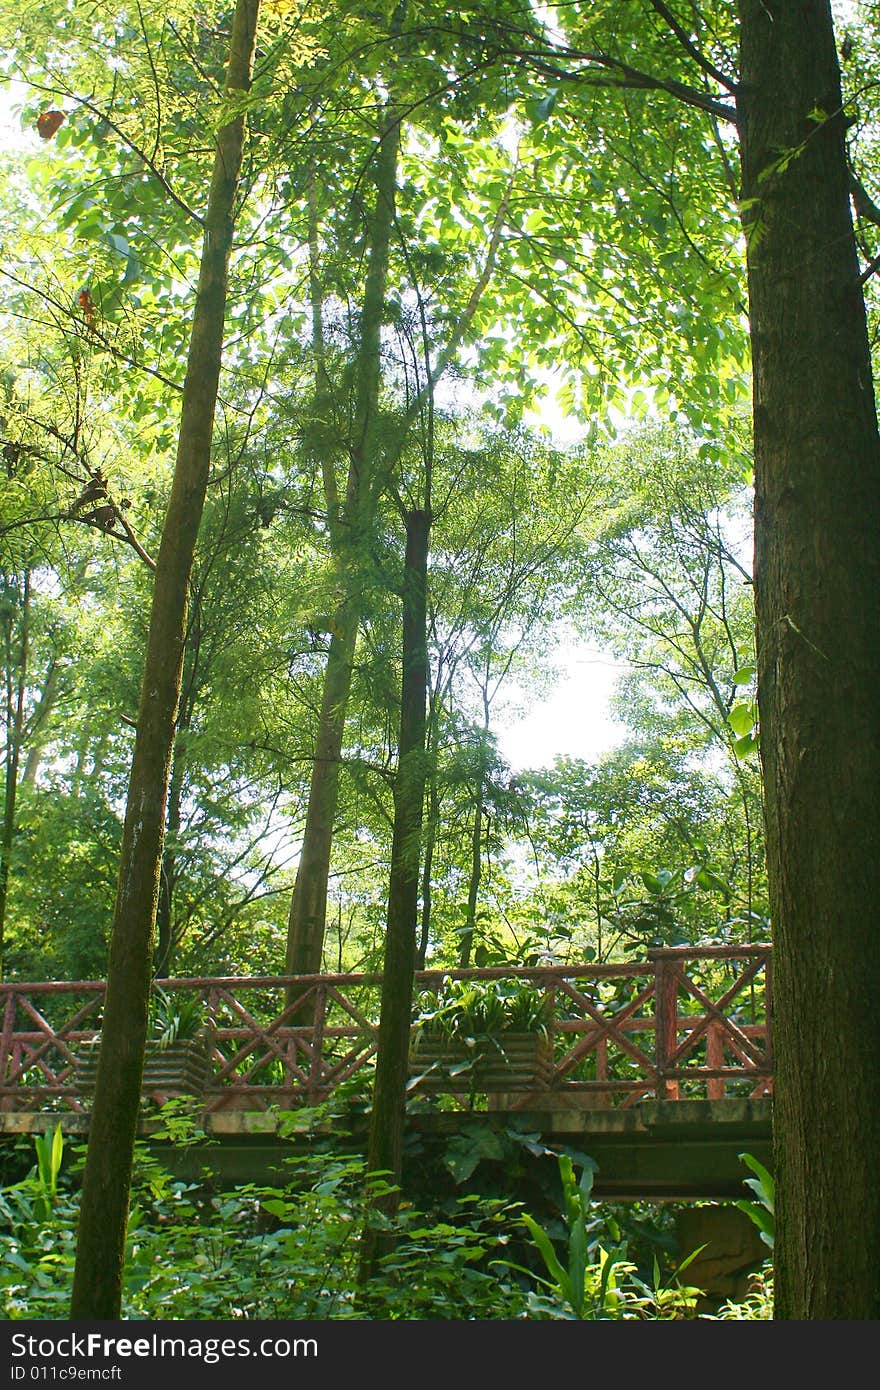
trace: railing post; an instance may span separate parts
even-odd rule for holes
[[[679,1100],[679,1085],[677,1081],[667,1080],[666,1075],[678,1044],[677,1018],[679,967],[678,962],[670,959],[661,951],[649,950],[649,958],[654,960],[655,974],[655,1058],[658,1099]]]
[[[724,1031],[722,1027],[716,1020],[708,1025],[706,1036],[706,1064],[708,1069],[712,1070],[721,1068],[724,1064]],[[724,1078],[717,1078],[709,1077],[707,1081],[707,1097],[711,1101],[724,1099],[725,1091],[725,1085]]]
[[[323,1042],[326,1018],[327,989],[324,984],[315,985],[315,1006],[312,1013],[311,1034],[311,1052],[307,1092],[309,1104],[315,1105],[322,1099],[321,1088],[324,1073],[323,1064]]]
[[[2,1029],[0,1037],[0,1081],[5,1085],[8,1078],[12,1073],[12,1054],[14,1027],[16,1011],[16,996],[14,990],[9,989],[6,996]],[[13,1108],[13,1097],[4,1095],[0,1104],[0,1109],[7,1112]]]
[[[207,1043],[210,1070],[206,1082],[207,1087],[211,1086],[216,1069],[218,1047],[217,1036],[217,1008],[219,996],[216,987],[209,987],[204,995],[207,1017],[206,1023]]]
[[[607,1037],[598,1038],[595,1048],[596,1081],[608,1080]],[[595,1103],[598,1108],[606,1109],[611,1107],[610,1094],[606,1091],[596,1091],[595,1096]]]
[[[556,1057],[556,1025],[557,991],[555,984],[551,979],[547,979],[545,986],[546,1014],[546,1029],[548,1042],[549,1068],[546,1079],[542,1080],[542,1086],[546,1086],[555,1073]]]

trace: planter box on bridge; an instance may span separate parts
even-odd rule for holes
[[[551,1073],[552,1059],[549,1041],[543,1033],[509,1031],[493,1036],[475,1038],[472,1043],[462,1038],[452,1038],[424,1031],[417,1034],[410,1057],[410,1086],[412,1090],[451,1092],[505,1092],[531,1089],[547,1084]]]
[[[195,1038],[180,1041],[163,1047],[148,1043],[146,1049],[142,1087],[142,1095],[162,1097],[177,1094],[201,1095],[205,1089],[210,1073],[210,1059],[207,1039]],[[91,1094],[95,1087],[100,1048],[99,1044],[84,1048],[77,1057],[76,1080],[79,1090],[84,1094]]]

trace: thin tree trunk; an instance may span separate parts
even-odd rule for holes
[[[59,667],[57,657],[53,657],[50,661],[39,699],[29,724],[28,751],[21,779],[21,789],[31,791],[34,786],[49,734],[49,719],[57,701],[60,690],[58,676]]]
[[[476,913],[482,869],[482,831],[483,827],[482,804],[483,787],[482,780],[476,789],[476,800],[471,837],[471,865],[469,879],[465,922],[460,941],[459,958],[459,967],[465,969],[470,965],[475,933]]]
[[[394,214],[400,132],[398,115],[392,110],[384,124],[375,163],[376,196],[370,232],[370,259],[365,287],[356,368],[354,425],[342,518],[339,523],[335,482],[326,469],[324,483],[331,537],[343,599],[334,618],[317,731],[307,817],[288,921],[286,967],[289,973],[320,972],[326,924],[327,894],[347,707],[351,689],[354,655],[362,610],[363,562],[372,532],[380,449],[378,407],[381,378],[381,336]],[[314,245],[311,257],[311,286],[314,347],[318,356],[318,394],[325,407],[329,399],[323,364],[323,331],[315,300],[320,291],[314,266]]]
[[[756,591],[761,744],[765,781],[768,871],[773,922],[776,1073],[774,1124],[777,1187],[776,1316],[784,1320],[877,1319],[880,1315],[880,941],[876,921],[880,879],[880,453],[863,295],[852,228],[838,63],[829,0],[740,0],[743,81],[739,104],[754,373]]]
[[[127,1217],[146,1035],[153,937],[169,773],[183,661],[188,587],[209,472],[213,420],[221,365],[234,206],[243,150],[245,116],[238,114],[219,130],[207,210],[199,280],[185,379],[175,473],[156,567],[150,624],[126,812],[115,913],[111,941],[102,1039],[84,1176],[71,1309],[72,1319],[119,1319]],[[226,92],[233,97],[249,89],[259,0],[236,0],[226,81]]]
[[[376,1207],[388,1218],[397,1212],[402,1162],[402,1144],[409,1051],[418,913],[420,851],[426,776],[426,700],[428,681],[426,618],[427,563],[431,515],[424,509],[406,514],[406,552],[403,591],[403,667],[398,762],[394,791],[394,822],[376,1072],[367,1159],[368,1173],[385,1172],[393,1189],[377,1200]],[[359,1282],[367,1284],[388,1241],[384,1233],[368,1222],[364,1230]]]
[[[19,648],[17,663],[17,679],[13,680],[12,645],[13,614],[9,616],[10,631],[7,646],[6,745],[3,828],[0,840],[0,980],[3,976],[5,941],[5,924],[14,837],[20,755],[24,737],[24,707],[28,672],[30,625],[30,600],[31,594],[30,571],[26,569],[22,593]]]
[[[355,424],[341,526],[331,524],[338,511],[335,487],[324,468],[325,493],[341,587],[345,596],[340,616],[344,632],[356,642],[363,588],[362,560],[372,537],[375,509],[385,470],[391,469],[400,456],[409,428],[451,364],[492,277],[515,183],[512,175],[498,207],[489,238],[486,257],[463,311],[432,366],[426,359],[427,387],[410,401],[392,448],[380,449],[378,403],[381,375],[381,330],[391,233],[393,229],[401,120],[393,108],[380,137],[376,177],[377,194],[371,238],[370,266],[365,291],[356,372]],[[329,783],[319,791],[320,806],[307,822],[288,923],[286,962],[303,962],[298,968],[319,972],[326,924],[327,888],[338,797],[338,768],[342,755],[345,715],[350,689],[354,644],[351,658],[334,678],[337,697],[333,703],[325,690],[316,740],[316,759],[309,805],[318,780],[327,774]],[[323,332],[320,316],[315,314],[315,295],[321,291],[314,270],[316,241],[313,214],[310,229],[310,287],[312,298],[313,338],[322,366]],[[392,33],[399,33],[406,6],[399,4],[392,20]],[[328,400],[327,384],[318,377],[322,401]]]
[[[416,958],[416,969],[424,969],[430,937],[431,924],[433,863],[439,820],[439,802],[436,773],[436,744],[429,750],[430,774],[427,790],[427,822],[425,837],[422,871],[420,927]]]
[[[595,843],[590,836],[593,862],[594,896],[594,907],[596,923],[596,938],[597,942],[596,959],[598,964],[603,964],[603,922],[601,888],[601,862],[597,853]]]
[[[469,968],[475,937],[477,908],[482,871],[483,800],[486,782],[486,746],[490,724],[490,701],[488,691],[489,676],[487,671],[482,693],[483,705],[483,724],[480,763],[475,794],[475,805],[471,839],[471,862],[465,924],[460,943],[459,968]]]
[[[423,836],[423,861],[421,873],[421,904],[419,938],[417,946],[416,965],[417,970],[424,969],[431,932],[433,864],[440,821],[440,793],[438,783],[441,700],[442,696],[440,664],[438,660],[437,683],[429,685],[426,731],[427,772],[426,795],[426,823]],[[431,623],[426,626],[426,642],[430,636]],[[429,682],[431,673],[429,655]]]
[[[307,817],[292,898],[287,942],[286,969],[289,974],[316,973],[321,969],[326,920],[328,884],[346,713],[351,686],[353,661],[361,606],[353,603],[348,610],[337,614],[327,659],[311,777]]]
[[[155,976],[167,976],[171,974],[175,943],[173,937],[173,900],[177,874],[176,844],[180,828],[185,765],[185,758],[181,738],[181,727],[178,721],[172,759],[156,912],[156,945],[153,962]]]

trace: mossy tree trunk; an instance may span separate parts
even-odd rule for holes
[[[15,828],[20,758],[25,736],[25,699],[28,685],[31,611],[31,573],[29,569],[24,572],[18,604],[14,602],[16,583],[10,584],[8,601],[4,615],[5,679],[4,703],[5,709],[5,775],[2,832],[0,836],[0,980],[3,976],[6,917]]]
[[[880,942],[876,920],[880,889],[880,451],[863,294],[853,232],[838,61],[829,0],[740,0],[742,85],[738,99],[754,374],[756,590],[762,759],[765,779],[768,868],[773,922],[776,1073],[774,1128],[777,1189],[776,1316],[784,1320],[877,1319],[880,1315]]]
[[[239,113],[219,130],[206,214],[199,281],[188,356],[174,478],[157,562],[136,736],[127,801],[116,904],[111,940],[100,1059],[96,1081],[83,1186],[71,1311],[72,1319],[118,1319],[120,1315],[125,1243],[134,1146],[144,1060],[153,941],[170,765],[183,661],[188,587],[209,472],[212,433],[222,353],[234,206],[242,160],[245,120]],[[259,0],[236,0],[226,80],[226,93],[233,98],[249,89]]]
[[[368,1173],[386,1173],[392,1189],[375,1204],[386,1218],[396,1214],[402,1163],[402,1146],[409,1053],[420,882],[419,866],[426,780],[426,702],[428,683],[426,616],[427,566],[431,519],[428,510],[413,510],[406,515],[406,550],[403,587],[402,676],[398,763],[394,786],[394,816],[376,1073],[367,1158]],[[367,1223],[363,1236],[360,1283],[367,1284],[388,1241],[383,1232]]]

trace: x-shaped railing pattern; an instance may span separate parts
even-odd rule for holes
[[[419,972],[415,982],[419,999],[445,989],[452,978],[501,983],[506,995],[519,984],[545,994],[544,1028],[550,1060],[534,1079],[516,1077],[504,1086],[510,1108],[559,1105],[585,1107],[631,1106],[647,1096],[676,1100],[691,1096],[762,1095],[772,1088],[770,946],[671,948],[652,951],[645,962]],[[206,1110],[286,1108],[323,1101],[345,1084],[361,1087],[368,1099],[376,1056],[381,976],[329,974],[296,977],[188,978],[160,982],[167,995],[197,994],[203,1001],[201,1036],[208,1055],[203,1101]],[[99,1039],[105,983],[95,981],[0,984],[0,1110],[88,1109],[88,1094],[80,1078],[81,1058]]]

